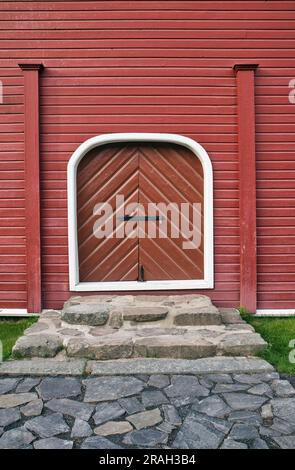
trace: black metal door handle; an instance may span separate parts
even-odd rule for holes
[[[158,215],[156,216],[147,216],[149,215],[143,216],[138,216],[126,215],[123,217],[118,218],[122,221],[127,221],[131,220],[138,221],[158,221],[163,220],[163,217]]]

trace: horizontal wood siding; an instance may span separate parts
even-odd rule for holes
[[[41,78],[41,173],[43,294],[45,307],[58,308],[68,296],[66,166],[71,154],[84,140],[97,134],[113,132],[170,132],[189,136],[204,146],[214,164],[215,290],[206,292],[219,305],[230,306],[239,304],[239,225],[236,84],[232,68],[235,63],[259,63],[256,80],[258,211],[258,252],[259,308],[292,308],[295,303],[295,211],[295,106],[288,103],[288,81],[295,77],[295,5],[294,1],[74,1],[0,2],[0,74],[5,90],[5,104],[0,106],[1,153],[0,172],[0,306],[25,306],[24,251],[23,160],[23,82],[16,63],[28,61],[44,62],[45,70]]]
[[[3,99],[0,103],[0,308],[26,308],[27,304],[26,282],[25,221],[24,192],[24,153],[23,96],[24,92],[22,72],[16,64],[8,67],[5,63],[1,63],[0,75],[3,91]]]

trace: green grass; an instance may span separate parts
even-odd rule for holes
[[[0,340],[3,346],[3,360],[6,360],[10,358],[12,349],[16,341],[23,333],[25,329],[26,329],[38,320],[38,317],[31,317],[27,319],[16,319],[0,318]]]
[[[263,358],[275,366],[278,372],[293,375],[295,374],[295,364],[292,364],[289,360],[289,355],[291,351],[295,349],[295,317],[279,318],[274,318],[266,317],[268,318],[255,317],[242,311],[240,312],[244,320],[251,324],[255,329],[264,339],[268,343],[268,347],[258,355]],[[294,340],[294,346],[290,348],[289,344],[291,340]],[[293,361],[295,358],[295,354],[293,351]]]

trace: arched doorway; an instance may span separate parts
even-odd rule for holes
[[[92,138],[83,143],[72,156],[68,168],[68,197],[70,285],[71,290],[86,291],[184,289],[213,287],[213,228],[212,166],[205,149],[192,140],[178,135],[156,134],[111,134]]]

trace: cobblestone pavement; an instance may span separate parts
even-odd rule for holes
[[[118,448],[161,448],[165,449],[238,448],[295,448],[295,390],[288,381],[280,379],[275,371],[256,374],[230,374],[226,373],[197,375],[137,375],[89,377],[0,377],[0,448],[34,448],[38,449],[53,448],[113,449]]]

